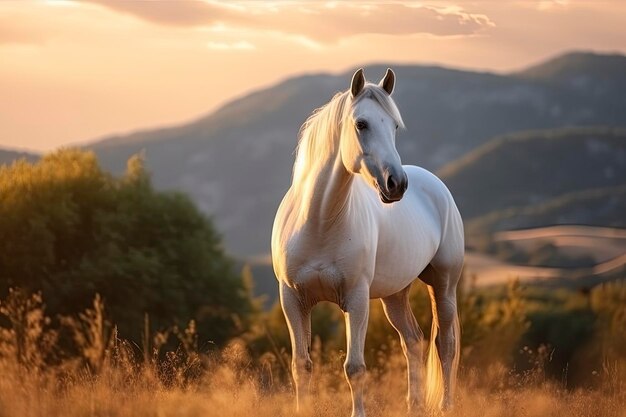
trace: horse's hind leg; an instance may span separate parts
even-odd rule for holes
[[[305,304],[300,298],[297,292],[285,284],[281,282],[280,287],[280,298],[282,309],[288,325],[292,348],[292,373],[295,385],[296,397],[296,407],[299,412],[306,401],[308,394],[312,370],[312,362],[310,356],[311,332],[311,322],[310,315],[311,307]]]
[[[407,399],[409,412],[418,411],[422,405],[422,399],[423,379],[422,370],[423,340],[423,333],[420,328],[411,309],[409,299],[410,285],[403,290],[386,298],[381,299],[386,316],[391,324],[399,334],[403,351],[407,361],[408,387],[408,392]]]

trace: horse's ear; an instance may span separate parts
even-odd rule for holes
[[[352,97],[356,97],[361,91],[365,85],[365,81],[364,72],[362,68],[359,68],[354,74],[352,78],[351,85],[351,91]]]
[[[392,69],[388,68],[385,75],[381,81],[380,80],[379,86],[385,90],[389,95],[391,95],[394,89],[395,83],[395,74]]]

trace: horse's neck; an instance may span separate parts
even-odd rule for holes
[[[308,173],[301,186],[303,191],[300,195],[300,216],[307,224],[321,231],[337,223],[345,213],[350,195],[350,188],[353,182],[353,176],[344,166],[339,152],[335,152],[326,161],[322,161]]]

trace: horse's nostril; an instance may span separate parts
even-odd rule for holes
[[[391,175],[390,174],[387,180],[387,189],[389,192],[393,192],[395,189],[397,185],[395,178]]]

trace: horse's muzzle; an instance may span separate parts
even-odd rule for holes
[[[379,193],[382,203],[389,204],[401,200],[405,192],[408,187],[408,178],[405,172],[403,170],[400,175],[388,174],[385,182],[384,187],[379,184]]]

